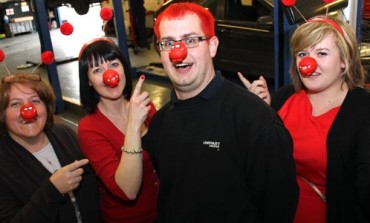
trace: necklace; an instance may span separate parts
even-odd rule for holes
[[[42,164],[50,173],[54,173],[56,171],[61,168],[61,165],[52,146],[50,142],[44,147],[44,148],[37,152],[33,153],[33,154]],[[82,223],[82,219],[76,199],[76,198],[74,194],[71,190],[68,194],[69,196],[75,211],[76,217],[78,223]]]
[[[59,161],[52,146],[50,142],[44,147],[44,148],[37,152],[33,153],[33,154],[43,165],[50,173],[54,173],[57,170],[61,168],[60,162]]]

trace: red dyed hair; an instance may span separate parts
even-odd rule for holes
[[[154,30],[156,36],[158,40],[160,39],[159,26],[162,20],[165,19],[171,20],[180,19],[189,14],[194,14],[198,16],[201,22],[201,28],[204,33],[206,37],[212,37],[215,35],[214,16],[205,8],[195,3],[187,2],[182,2],[176,3],[170,5],[162,12],[158,16],[155,21]]]

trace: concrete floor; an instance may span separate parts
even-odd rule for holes
[[[55,29],[50,31],[51,38],[55,57],[57,64],[58,78],[60,83],[63,99],[66,105],[64,111],[57,115],[75,128],[78,122],[85,115],[79,105],[79,94],[78,63],[76,58],[83,44],[89,40],[99,36],[93,33],[86,33],[82,36],[65,36],[60,33],[59,29]],[[171,89],[171,85],[167,78],[161,69],[147,65],[160,63],[159,55],[155,51],[153,46],[149,48],[139,48],[136,54],[133,49],[129,47],[129,55],[132,67],[137,69],[138,74],[143,73],[148,77],[144,84],[144,90],[149,92],[152,100],[157,109],[161,108],[169,99]],[[36,67],[22,68],[21,66],[29,62],[36,63],[40,62],[41,51],[39,38],[37,32],[20,35],[10,38],[0,40],[0,47],[4,52],[6,56],[5,61],[11,73],[30,72]],[[45,78],[49,77],[45,66],[40,66],[34,73],[41,73]],[[6,67],[0,65],[0,77],[7,75]],[[136,78],[134,78],[134,84],[136,84]]]

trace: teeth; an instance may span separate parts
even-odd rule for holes
[[[31,119],[33,120],[27,120],[29,121],[23,120],[20,122],[23,124],[31,123],[37,120],[35,119]]]
[[[190,65],[188,64],[183,64],[185,63],[181,64],[177,64],[175,65],[177,69],[178,68],[184,68]]]

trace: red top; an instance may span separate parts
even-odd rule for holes
[[[88,115],[81,120],[78,126],[78,136],[82,153],[89,159],[90,163],[97,175],[99,182],[99,189],[101,197],[100,204],[104,221],[105,223],[150,223],[156,221],[157,202],[157,198],[159,186],[159,182],[149,156],[147,152],[143,151],[143,178],[141,191],[138,195],[136,200],[129,200],[118,186],[115,180],[115,173],[119,164],[121,156],[121,147],[124,142],[124,135],[120,130],[116,128],[114,124],[98,110],[94,113]],[[147,125],[156,111],[155,107],[151,103],[152,107],[145,123]]]
[[[297,179],[300,190],[299,200],[294,223],[326,223],[326,204],[316,192],[300,177],[303,177],[314,184],[325,196],[326,182],[327,150],[326,141],[329,130],[338,112],[340,107],[336,107],[319,116],[312,116],[312,106],[307,96],[307,92],[302,90],[289,98],[278,112],[293,139],[294,145],[293,155],[296,163]]]

